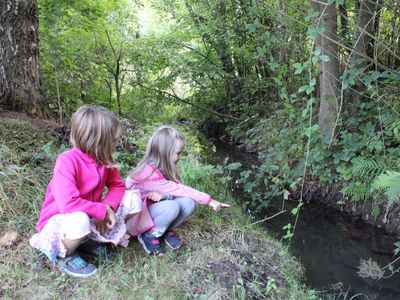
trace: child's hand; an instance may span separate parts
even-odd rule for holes
[[[210,203],[208,205],[212,207],[214,211],[218,211],[222,208],[226,208],[231,206],[230,205],[223,203],[220,202],[213,199],[211,199]]]
[[[96,226],[96,228],[102,236],[103,232],[104,233],[107,227],[106,222],[106,220],[100,220],[94,219],[94,223]]]
[[[117,218],[115,213],[111,207],[107,205],[106,215],[105,222],[106,220],[106,225],[108,229],[111,229],[115,226],[117,222]]]
[[[164,196],[162,193],[156,192],[152,192],[148,194],[147,197],[148,198],[153,201],[155,202],[159,202]]]
[[[117,218],[112,208],[108,205],[106,205],[106,216],[104,220],[100,220],[94,219],[94,224],[95,224],[98,231],[102,234],[106,231],[107,227],[108,229],[112,229],[115,225],[117,221]]]

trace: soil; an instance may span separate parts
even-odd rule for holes
[[[42,119],[35,117],[28,116],[26,113],[17,112],[5,110],[0,109],[0,118],[9,118],[16,119],[29,122],[30,123],[38,127],[39,128],[47,130],[56,128],[61,127],[55,120],[49,119]]]

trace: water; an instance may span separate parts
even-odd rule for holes
[[[348,299],[356,295],[353,299],[400,299],[400,274],[396,273],[391,277],[378,280],[364,279],[357,274],[361,259],[376,261],[382,268],[392,261],[393,243],[397,240],[392,236],[388,235],[382,230],[376,229],[360,220],[337,211],[315,203],[308,203],[302,207],[294,236],[291,242],[291,251],[301,261],[305,268],[306,282],[311,288],[329,293],[344,296],[340,299]],[[298,204],[294,202],[286,202],[283,207],[288,211],[262,223],[264,228],[278,238],[282,238],[284,234],[282,227],[289,223],[294,223],[294,216],[290,214],[291,209]],[[214,163],[228,157],[230,162],[240,161],[243,165],[258,164],[256,158],[248,154],[240,153],[235,149],[221,145],[217,145],[217,155],[212,159]],[[274,215],[282,209],[282,200],[277,200],[272,203],[270,207],[256,218],[260,219]],[[240,198],[241,193],[234,193]]]

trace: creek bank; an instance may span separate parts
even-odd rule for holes
[[[400,204],[397,203],[387,208],[381,206],[382,199],[373,197],[362,201],[352,202],[348,197],[344,197],[339,188],[330,184],[326,184],[322,185],[313,178],[306,178],[303,197],[306,201],[310,201],[323,204],[336,210],[350,214],[351,216],[360,218],[369,224],[384,229],[387,233],[400,236]],[[219,138],[212,138],[230,145],[232,147],[250,155],[261,164],[264,160],[265,156],[260,148],[256,144],[248,143],[248,138],[245,133],[240,133],[235,137],[228,137],[225,135]],[[293,191],[290,191],[294,200],[299,198],[299,194]],[[379,215],[374,215],[374,211],[378,206],[380,209]]]
[[[306,182],[306,200],[320,203],[340,211],[350,214],[351,216],[360,218],[369,224],[378,228],[382,228],[388,233],[400,236],[400,205],[397,203],[388,208],[381,208],[381,211],[378,216],[374,217],[373,212],[375,207],[380,207],[379,199],[374,198],[356,202],[350,202],[350,199],[344,199],[342,194],[335,186],[326,186],[322,187],[315,184],[311,184]]]
[[[352,297],[356,295],[364,295],[366,299],[378,299],[383,300],[400,299],[400,289],[398,285],[400,273],[391,274],[389,270],[385,271],[384,277],[379,280],[361,277],[359,271],[363,262],[372,260],[378,267],[383,268],[393,261],[393,244],[397,241],[396,237],[386,232],[384,228],[380,228],[371,222],[367,223],[362,219],[360,214],[353,215],[349,212],[345,212],[343,207],[335,207],[328,201],[320,201],[325,197],[330,195],[333,191],[325,190],[325,195],[315,185],[309,184],[305,193],[305,201],[296,224],[296,228],[290,244],[291,251],[301,262],[305,267],[306,271],[307,285],[326,294],[333,294],[335,299]],[[289,199],[285,201],[280,196],[270,201],[268,207],[257,212],[249,211],[252,215],[255,222],[262,223],[264,230],[281,240],[287,232],[282,228],[289,224],[294,225],[295,216],[291,214],[292,209],[297,207],[298,201]],[[256,155],[238,151],[238,149],[225,143],[216,143],[216,152],[206,159],[213,163],[242,162],[242,172],[260,161]],[[243,191],[240,186],[234,186],[234,197],[245,206],[249,195]],[[237,179],[240,169],[231,176]],[[328,199],[336,204],[339,199]],[[291,195],[294,199],[298,199],[298,195]],[[252,192],[264,192],[256,189]],[[398,263],[392,266],[397,269]],[[337,191],[336,195],[340,195]]]

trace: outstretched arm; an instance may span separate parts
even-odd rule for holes
[[[188,197],[201,204],[208,205],[211,200],[211,196],[203,192],[197,190],[188,186],[178,183],[165,179],[153,181],[148,181],[141,183],[141,186],[144,190],[158,192],[176,197]]]

